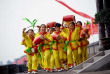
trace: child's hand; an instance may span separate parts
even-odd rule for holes
[[[27,29],[25,28],[22,30],[25,31]]]
[[[23,30],[23,34],[25,32],[26,28],[24,28]]]
[[[42,35],[40,35],[40,38],[43,40],[46,38]]]
[[[60,35],[57,35],[57,40],[61,39]]]
[[[38,28],[40,28],[40,26],[35,26]]]

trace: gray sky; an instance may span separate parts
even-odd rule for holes
[[[24,51],[25,47],[21,45],[20,45],[22,38],[22,29],[25,27],[31,26],[30,25],[27,21],[23,21],[22,18],[29,18],[32,22],[34,18],[35,19],[37,19],[39,21],[35,24],[38,25],[39,25],[43,23],[45,24],[49,22],[53,22],[54,21],[62,23],[62,17],[65,15],[75,15],[77,21],[79,20],[83,22],[87,22],[85,21],[87,20],[91,21],[88,19],[86,19],[74,13],[65,7],[54,0],[0,0],[0,33],[1,34],[0,37],[0,61],[4,61],[3,62],[5,65],[8,59],[9,60],[13,62],[15,58],[18,58],[22,56],[23,55],[25,55]],[[78,11],[84,12],[85,13],[93,17],[95,17],[94,16],[96,12],[96,4],[95,0],[62,0],[70,6]],[[98,35],[94,35],[93,37],[92,35],[89,41],[91,42],[99,40],[98,39]],[[36,27],[35,30],[37,29]]]

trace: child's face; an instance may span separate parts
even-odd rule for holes
[[[73,24],[70,24],[69,27],[71,30],[75,30],[73,29],[75,28]]]
[[[78,22],[77,25],[80,25],[78,26],[82,27],[81,23]]]
[[[51,29],[49,29],[49,33],[52,34],[53,32],[53,30]]]
[[[46,28],[45,25],[42,25],[40,29],[42,33],[43,32],[46,32]]]
[[[60,31],[60,27],[55,27],[55,29],[58,33]]]
[[[28,30],[28,36],[33,37],[34,36],[34,32],[30,30],[29,32]]]

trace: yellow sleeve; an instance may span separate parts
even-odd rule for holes
[[[24,44],[22,40],[21,45],[25,45]]]
[[[29,47],[32,47],[32,41],[27,35],[25,31],[23,34],[24,35],[22,35],[25,40],[25,44]]]
[[[50,33],[48,33],[48,39],[51,41],[53,41],[53,39]]]
[[[45,36],[51,43],[53,40],[53,39],[50,33],[49,33]],[[47,40],[46,43],[49,43]]]
[[[66,35],[69,31],[69,29],[64,27],[63,26],[62,30]]]
[[[25,31],[22,35],[24,39],[29,39],[29,38],[26,33]]]
[[[75,28],[75,38],[74,36],[75,40],[78,40],[79,38],[79,31],[81,31],[77,28]]]
[[[35,35],[35,38],[39,36],[39,32],[38,31]]]
[[[21,45],[25,45],[23,46],[27,47],[26,42],[25,44],[22,40]]]
[[[67,35],[62,31],[60,34],[61,37],[67,38]]]

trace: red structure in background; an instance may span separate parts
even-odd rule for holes
[[[89,34],[91,35],[98,34],[98,24],[94,24],[94,23],[95,22],[93,18],[92,21],[93,23],[88,24],[87,27],[89,30]],[[84,26],[82,27],[84,27],[86,23],[84,23]]]
[[[26,56],[22,56],[22,57],[18,59],[14,62],[11,64],[26,64],[27,62],[27,57]]]

